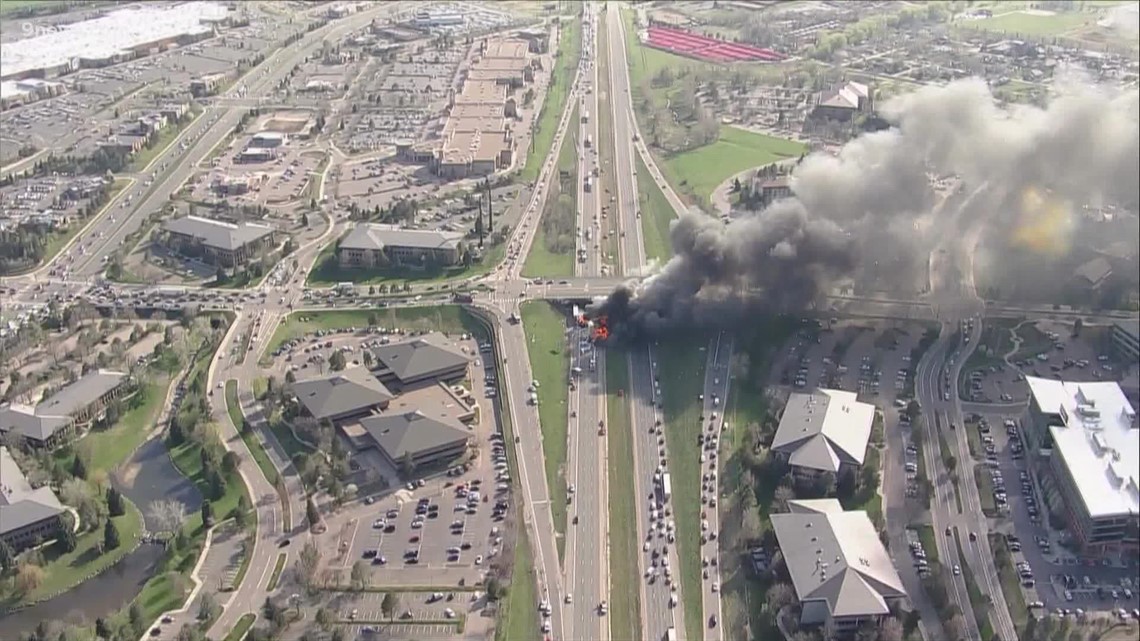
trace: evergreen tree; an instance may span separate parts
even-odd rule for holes
[[[201,514],[204,526],[209,527],[213,525],[213,510],[211,502],[204,498],[201,508]]]
[[[120,536],[117,528],[112,519],[108,519],[105,524],[104,531],[104,550],[113,550],[120,546]]]
[[[71,471],[72,475],[80,479],[87,479],[88,472],[85,463],[79,455],[76,455],[73,460]]]
[[[126,513],[122,495],[116,488],[112,487],[107,489],[106,497],[109,515],[113,517],[121,516]]]
[[[7,542],[0,540],[0,573],[5,574],[11,571],[15,564],[15,556],[12,549]]]
[[[65,519],[61,527],[59,536],[57,540],[60,547],[65,554],[75,550],[77,543],[74,528],[70,519]]]
[[[312,498],[308,497],[306,505],[306,517],[311,528],[320,522],[320,514]]]

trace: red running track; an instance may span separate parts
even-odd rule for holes
[[[784,55],[768,49],[720,40],[678,29],[664,27],[650,26],[648,33],[647,45],[683,55],[715,62],[737,62],[754,61],[773,62],[787,59]]]

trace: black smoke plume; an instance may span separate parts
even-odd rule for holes
[[[1026,224],[1017,204],[1027,190],[1046,190],[1053,199],[1076,203],[1113,203],[1136,208],[1140,170],[1140,91],[1111,91],[1089,86],[1061,87],[1046,107],[1000,106],[981,79],[968,79],[928,88],[888,101],[879,112],[893,127],[855,138],[834,155],[810,154],[794,171],[791,184],[795,197],[778,201],[757,214],[734,219],[726,225],[703,214],[687,212],[671,223],[672,258],[654,274],[625,284],[590,309],[591,315],[607,315],[610,328],[619,335],[683,326],[729,327],[745,322],[754,312],[797,312],[820,300],[838,281],[851,278],[862,262],[882,257],[867,253],[881,251],[884,235],[904,255],[923,260],[932,243],[962,235],[969,224],[1006,225]],[[951,176],[961,180],[961,193],[973,194],[919,232],[917,222],[937,209],[932,178]]]

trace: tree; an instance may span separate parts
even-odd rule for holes
[[[317,526],[320,521],[320,514],[311,496],[306,501],[306,517],[311,528]]]
[[[362,561],[358,560],[353,565],[351,569],[351,576],[350,578],[353,589],[361,590],[367,586],[369,577],[368,566]]]
[[[18,590],[25,595],[35,590],[42,584],[45,574],[44,570],[36,564],[24,563],[19,568],[16,575],[15,583]]]
[[[329,357],[329,366],[331,371],[341,371],[345,369],[347,363],[343,352],[337,350]]]
[[[208,499],[204,498],[201,507],[201,515],[204,527],[209,527],[213,525],[213,520],[214,516],[211,501]]]
[[[298,570],[303,584],[307,586],[311,586],[316,574],[320,559],[320,551],[312,541],[307,541],[298,557],[297,564]]]
[[[878,632],[878,641],[903,641],[904,636],[903,625],[896,617],[889,617],[881,621]]]
[[[102,639],[110,639],[112,635],[112,632],[108,624],[106,619],[102,617],[98,617],[95,622],[95,633],[97,638]]]
[[[104,550],[113,550],[119,547],[120,543],[120,536],[116,525],[113,520],[108,519],[105,524],[104,529],[104,538],[103,542],[104,546]]]
[[[169,500],[159,500],[151,502],[148,509],[148,515],[154,522],[159,532],[171,532],[179,530],[180,525],[185,515],[185,505],[179,501],[171,499]]]
[[[399,597],[393,592],[387,592],[382,600],[381,607],[383,615],[389,620],[394,618],[395,613],[399,606]]]
[[[205,590],[201,596],[198,616],[198,620],[203,621],[211,621],[220,613],[220,607],[214,594]]]
[[[222,457],[222,470],[228,475],[232,475],[237,471],[240,464],[240,458],[236,452],[229,451]]]
[[[11,547],[6,541],[0,540],[0,574],[6,574],[11,571],[15,563],[15,556]]]
[[[789,501],[795,499],[795,494],[789,486],[783,485],[779,485],[774,492],[774,498],[777,508],[782,512],[787,511]]]
[[[785,606],[790,605],[796,601],[795,593],[791,586],[786,583],[776,583],[771,586],[766,593],[765,600],[771,612],[775,613]]]
[[[1081,332],[1083,328],[1083,319],[1078,317],[1074,322],[1072,334],[1075,337],[1079,337]]]
[[[141,635],[147,626],[147,622],[144,618],[144,614],[141,606],[137,599],[130,605],[128,616],[130,625],[136,636]]]
[[[951,639],[958,640],[968,638],[968,634],[969,630],[966,621],[962,614],[954,614],[946,623],[944,627]]]
[[[86,479],[88,474],[87,468],[82,458],[78,455],[75,455],[71,468],[71,474],[77,478],[82,479]]]
[[[106,491],[106,498],[108,509],[108,514],[112,517],[122,516],[125,512],[125,507],[122,495],[116,488],[112,487]]]
[[[75,550],[77,542],[74,525],[69,513],[67,518],[61,519],[60,532],[57,541],[60,548],[65,554]]]
[[[408,479],[414,475],[416,467],[412,458],[409,452],[405,452],[401,459],[400,458],[399,469],[400,473],[403,478]]]
[[[326,630],[333,624],[334,618],[333,613],[325,607],[319,607],[315,615],[315,620],[318,626],[322,630]]]

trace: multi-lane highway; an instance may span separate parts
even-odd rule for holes
[[[725,412],[727,406],[730,383],[730,367],[733,350],[733,339],[725,333],[719,333],[708,343],[704,387],[703,416],[707,422],[700,428],[704,436],[702,446],[704,452],[716,452],[726,419]],[[722,610],[720,597],[719,552],[719,539],[710,541],[703,546],[700,554],[702,561],[702,607],[705,619],[704,641],[721,641],[723,636],[721,630]],[[701,466],[701,502],[702,520],[709,522],[709,532],[720,533],[719,506],[713,501],[719,497],[720,457],[709,457],[708,461]]]

